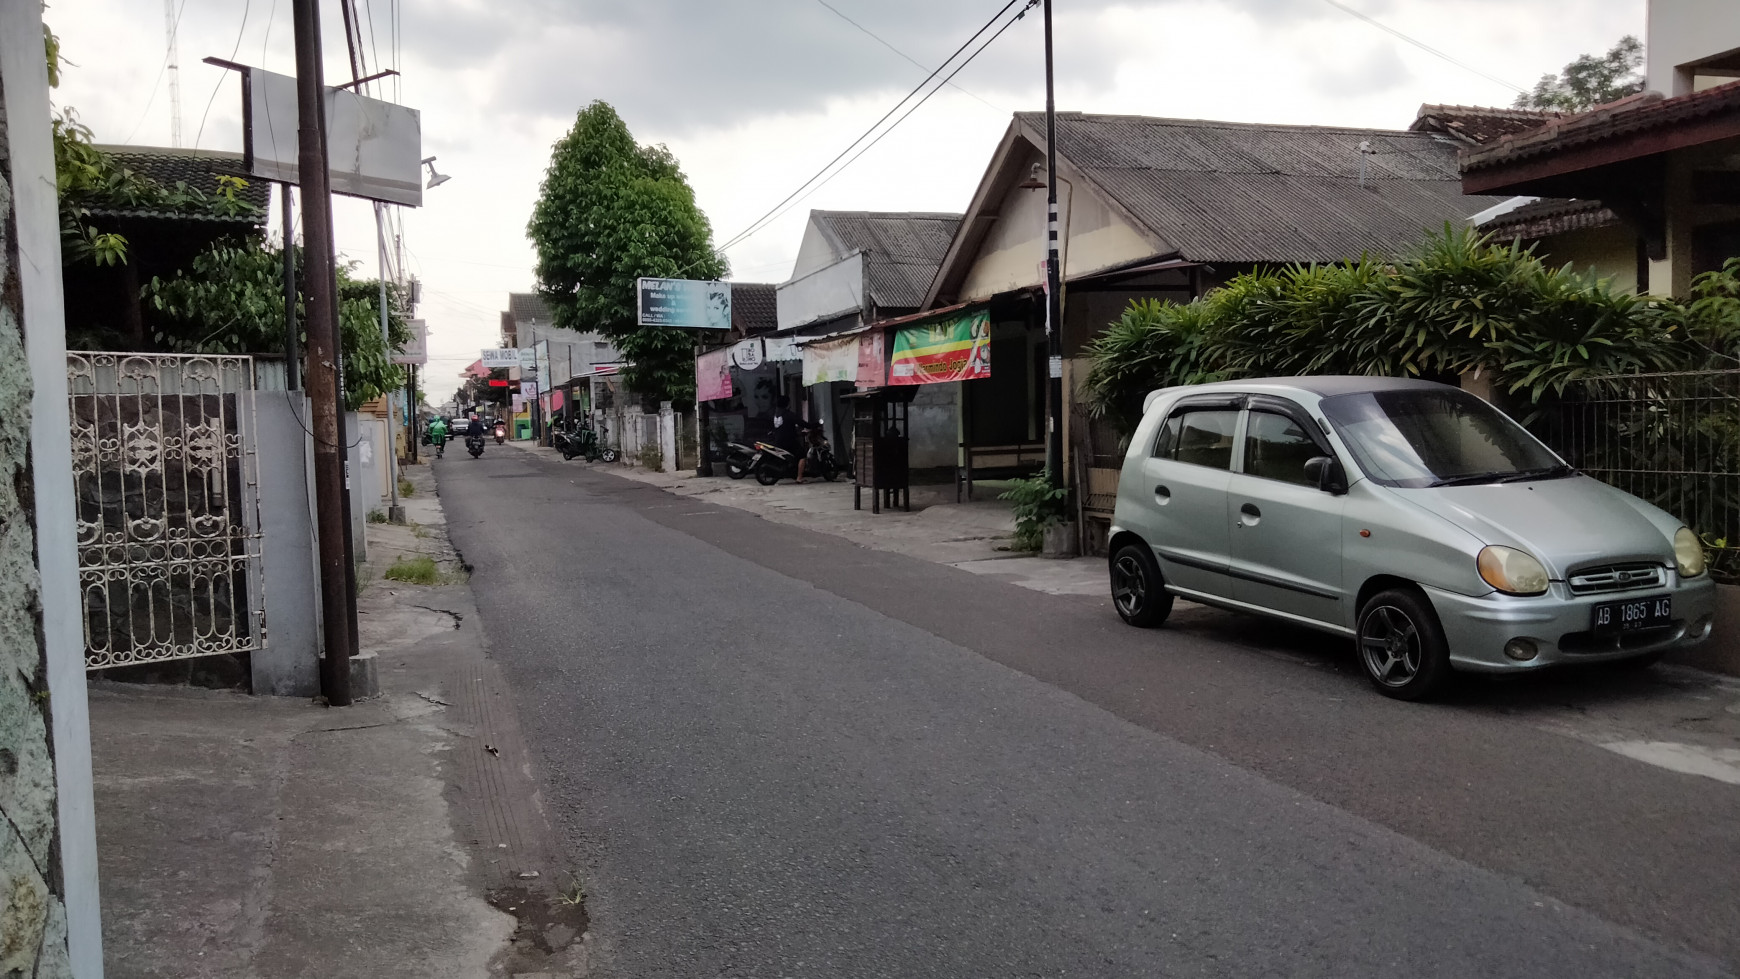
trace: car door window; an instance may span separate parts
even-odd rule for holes
[[[1311,458],[1325,454],[1301,423],[1283,414],[1264,411],[1252,411],[1247,422],[1243,469],[1248,475],[1305,485],[1313,484],[1305,475],[1305,463]]]
[[[1186,463],[1220,469],[1230,469],[1234,444],[1234,434],[1239,412],[1236,408],[1190,409],[1174,415],[1163,427],[1155,455]]]

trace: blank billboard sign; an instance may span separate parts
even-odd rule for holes
[[[331,190],[335,193],[410,206],[422,205],[420,115],[417,110],[355,94],[347,90],[327,88],[325,98]],[[248,67],[243,72],[244,154],[247,171],[262,180],[298,184],[298,107],[295,77]]]

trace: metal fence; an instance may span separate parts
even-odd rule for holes
[[[1740,576],[1740,370],[1604,376],[1584,379],[1567,388],[1562,402],[1530,423],[1532,428],[1573,466],[1592,476],[1663,508],[1700,534],[1712,556],[1712,568],[1730,582]]]
[[[249,357],[73,352],[68,355],[72,453],[76,492],[78,547],[88,669],[254,651],[265,641],[260,579],[261,541],[252,400],[256,384],[254,365]]]

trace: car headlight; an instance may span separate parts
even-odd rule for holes
[[[1537,595],[1546,592],[1550,580],[1546,569],[1535,557],[1519,549],[1501,546],[1488,546],[1479,551],[1477,565],[1480,576],[1488,584],[1499,591],[1515,595]]]
[[[1676,531],[1673,539],[1676,565],[1681,576],[1687,578],[1697,577],[1706,571],[1705,553],[1701,542],[1695,533],[1688,528],[1682,527]]]

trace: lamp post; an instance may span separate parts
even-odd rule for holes
[[[1051,0],[1043,0],[1046,101],[1046,155],[1048,212],[1047,217],[1047,283],[1046,326],[1048,353],[1047,423],[1046,464],[1049,481],[1055,489],[1063,486],[1063,450],[1061,308],[1061,270],[1059,256],[1057,179]]]

